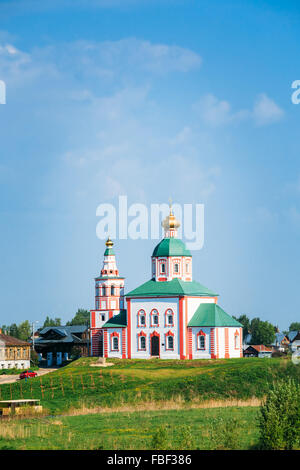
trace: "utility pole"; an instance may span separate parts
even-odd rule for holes
[[[36,324],[40,322],[38,321],[34,321],[36,322],[32,322],[32,347],[34,351],[34,339],[35,327],[34,329],[35,325]]]

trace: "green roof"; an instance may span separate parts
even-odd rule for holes
[[[217,294],[195,281],[183,281],[180,279],[174,279],[170,281],[164,281],[158,282],[153,279],[150,280],[135,289],[126,294],[127,297],[136,297],[159,296],[168,296],[172,295],[177,296],[187,295],[196,296],[217,296]]]
[[[102,328],[107,328],[126,327],[127,325],[127,314],[126,310],[121,310],[119,314],[114,316],[105,323]]]
[[[190,252],[186,247],[184,243],[181,239],[175,238],[164,238],[155,248],[153,252],[152,256],[158,257],[159,256],[191,256]]]
[[[206,303],[200,305],[194,314],[188,325],[190,327],[242,327],[242,325],[228,314],[220,307],[214,303]]]
[[[115,255],[115,254],[112,248],[106,248],[105,253],[104,251],[104,256]]]

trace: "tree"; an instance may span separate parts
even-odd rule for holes
[[[259,419],[260,439],[260,448],[268,450],[289,450],[293,449],[294,445],[299,442],[300,434],[299,418],[300,412],[300,386],[290,379],[279,381],[274,384],[269,390],[267,394],[265,403],[261,406]]]
[[[248,317],[244,314],[243,314],[238,317],[239,318],[233,317],[234,318],[243,325],[243,338],[246,338],[250,331],[250,321]]]
[[[89,327],[90,321],[90,313],[88,310],[82,309],[78,309],[73,319],[69,322],[67,322],[68,327],[69,326],[76,325],[88,325]]]
[[[251,322],[250,326],[251,338],[251,344],[256,345],[260,344],[269,345],[273,343],[275,339],[275,330],[274,326],[270,323],[266,321],[262,321],[258,318],[254,318]]]
[[[44,320],[43,328],[50,327],[61,326],[61,319],[59,318],[57,318],[53,319],[48,317],[50,316],[47,316],[45,322]]]
[[[300,330],[300,322],[292,322],[289,327],[289,331],[296,331]]]
[[[8,328],[8,333],[11,337],[12,336],[16,338],[19,338],[18,327],[14,322],[13,324],[11,324]]]
[[[31,336],[31,326],[28,320],[25,321],[18,325],[18,338],[24,341],[27,341]]]

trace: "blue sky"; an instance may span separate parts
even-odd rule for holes
[[[94,278],[101,268],[104,243],[96,237],[96,207],[105,201],[117,205],[119,194],[127,194],[129,204],[139,202],[147,204],[168,202],[170,195],[176,203],[205,203],[205,242],[202,250],[193,252],[194,278],[220,294],[220,305],[233,315],[245,314],[271,321],[284,330],[293,321],[300,321],[299,278],[300,190],[299,140],[300,106],[291,103],[291,83],[299,77],[300,10],[297,2],[263,1],[121,0],[61,1],[14,0],[0,2],[0,77],[7,85],[7,104],[0,106],[0,240],[1,252],[0,324],[28,319],[42,322],[46,315],[59,316],[66,322],[79,307],[89,309],[94,307]],[[150,256],[156,242],[152,240],[117,241],[115,247],[120,271],[126,278],[127,291],[150,278]]]

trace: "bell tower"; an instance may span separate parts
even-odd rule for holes
[[[91,355],[101,355],[101,346],[99,345],[99,341],[102,337],[102,333],[101,329],[108,320],[119,313],[124,307],[124,290],[125,278],[120,276],[117,267],[115,254],[113,248],[114,242],[108,237],[104,254],[103,265],[99,277],[95,277],[95,309],[91,311]]]

